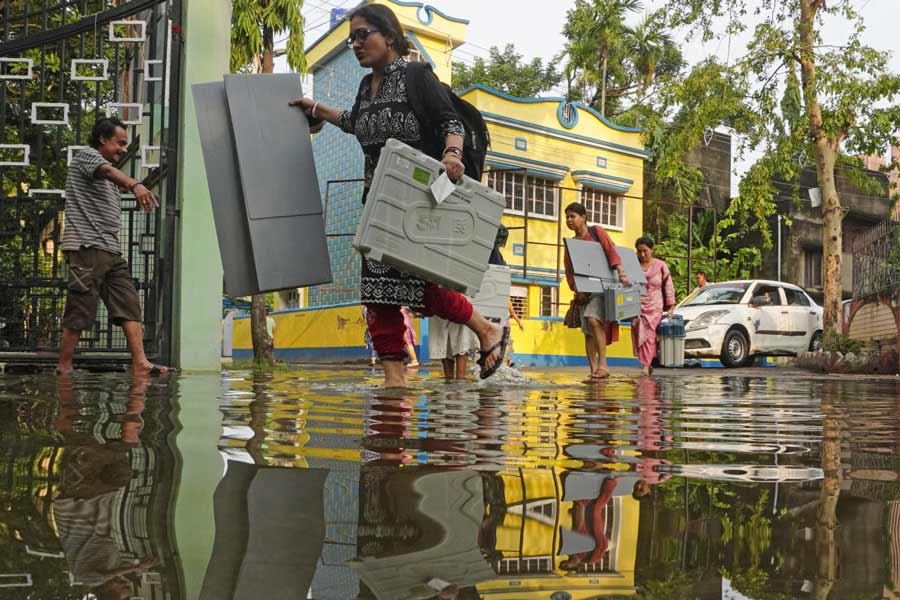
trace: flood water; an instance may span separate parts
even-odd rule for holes
[[[355,368],[305,368],[266,375],[243,371],[138,380],[124,374],[83,374],[59,379],[47,374],[0,375],[0,599],[280,600],[423,599],[587,600],[596,598],[691,599],[888,599],[900,583],[900,386],[895,380],[840,380],[769,369],[734,376],[717,369],[639,379],[623,373],[600,385],[581,385],[582,370],[530,370],[496,384],[448,383],[421,370],[402,393],[378,390],[377,373]]]

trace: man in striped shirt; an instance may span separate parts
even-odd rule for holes
[[[69,168],[66,186],[65,219],[61,247],[68,265],[68,290],[63,320],[63,334],[57,372],[65,375],[73,370],[73,356],[82,331],[93,327],[99,300],[103,301],[108,310],[110,322],[123,327],[132,359],[132,368],[139,373],[164,372],[166,368],[153,365],[146,357],[143,346],[142,310],[127,262],[123,257],[119,240],[121,209],[120,189],[133,192],[139,206],[148,213],[159,206],[157,198],[144,185],[114,167],[128,149],[128,139],[124,124],[118,118],[101,118],[95,124],[88,139],[90,147],[76,153]]]

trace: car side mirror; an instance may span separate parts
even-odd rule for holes
[[[764,306],[769,304],[769,299],[765,296],[756,296],[751,298],[750,305],[751,307],[755,307]]]

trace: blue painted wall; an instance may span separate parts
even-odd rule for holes
[[[355,234],[362,210],[361,198],[363,187],[362,182],[327,185],[329,180],[363,178],[363,155],[356,138],[328,124],[312,141],[326,216],[326,233],[331,234]],[[351,247],[352,235],[341,237],[330,237],[328,243],[334,280],[332,284],[308,288],[307,306],[328,306],[359,301],[359,254]],[[360,81],[366,72],[349,49],[344,49],[314,74],[314,99],[334,108],[349,110],[353,104]]]

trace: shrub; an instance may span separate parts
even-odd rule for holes
[[[832,333],[826,333],[823,339],[823,350],[831,352],[837,352],[842,354],[855,353],[859,353],[863,348],[863,342],[852,338],[846,335],[830,332]]]

